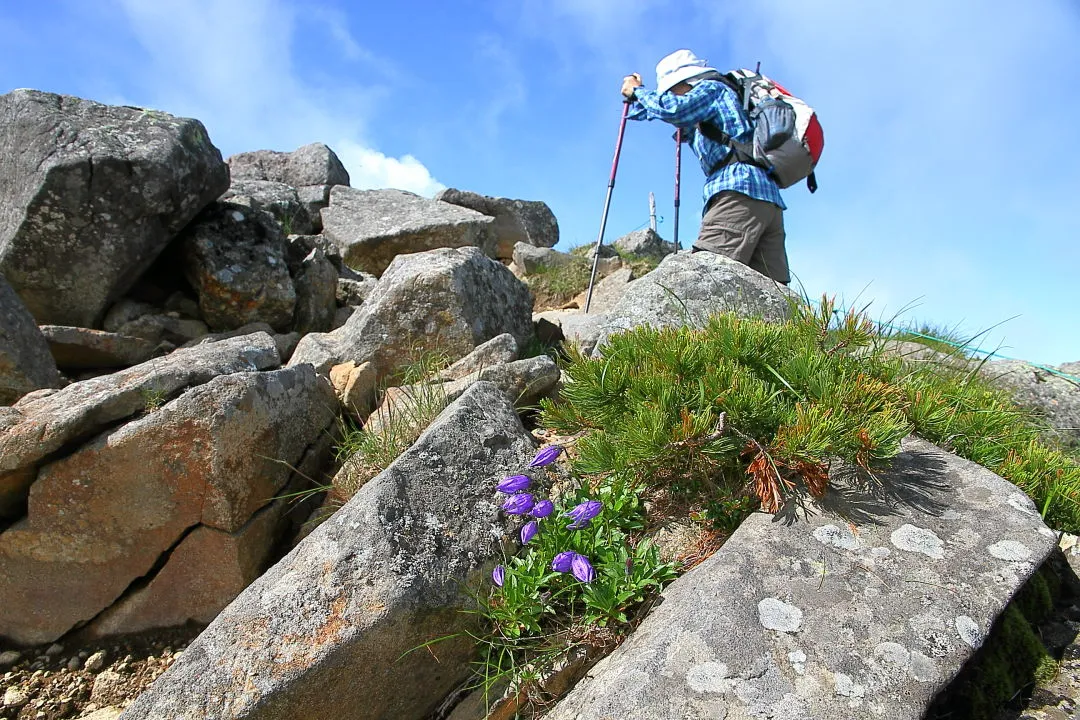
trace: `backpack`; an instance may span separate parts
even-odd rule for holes
[[[764,168],[781,188],[786,188],[805,178],[811,194],[816,191],[817,185],[814,170],[822,152],[824,142],[822,128],[813,109],[773,80],[755,71],[742,69],[729,72],[719,79],[737,93],[753,129],[753,137],[750,143],[737,142],[713,123],[708,121],[700,123],[698,127],[705,137],[732,148],[726,159],[710,170],[710,175],[731,162],[746,162]]]

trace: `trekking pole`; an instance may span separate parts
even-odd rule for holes
[[[682,129],[680,127],[675,134],[676,147],[675,170],[674,203],[674,221],[673,232],[675,253],[680,252],[679,235],[680,191],[681,163]]]
[[[624,102],[616,147],[611,170],[599,232],[594,251],[594,256],[587,294],[584,313],[588,313],[590,307],[594,284],[598,266],[599,254],[605,230],[621,149],[630,103],[628,98]]]

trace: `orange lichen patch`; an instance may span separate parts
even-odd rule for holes
[[[353,619],[346,616],[351,599],[343,593],[331,601],[324,619],[309,632],[304,634],[290,633],[283,635],[279,643],[270,668],[272,674],[286,676],[311,667],[315,659],[338,640],[342,632],[353,625]]]

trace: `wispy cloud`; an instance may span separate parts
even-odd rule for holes
[[[393,89],[378,77],[398,74],[392,65],[372,55],[354,38],[340,12],[319,6],[302,9],[278,0],[234,0],[224,3],[213,0],[119,0],[119,7],[146,55],[146,64],[130,67],[132,85],[141,89],[141,103],[201,119],[225,154],[254,149],[290,150],[313,141],[327,142],[339,152],[353,179],[366,186],[392,186],[427,194],[442,187],[414,156],[390,157],[374,148],[368,136],[368,119]],[[347,74],[300,66],[295,51],[300,43],[325,47],[317,56],[326,58],[326,64],[353,62],[376,70],[363,75],[377,79],[363,83],[350,80]]]

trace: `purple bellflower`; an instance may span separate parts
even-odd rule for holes
[[[579,504],[569,512],[563,515],[572,518],[573,522],[567,526],[570,529],[575,530],[580,529],[589,525],[590,521],[599,514],[602,508],[602,504],[600,501],[590,500]]]
[[[512,495],[502,506],[502,508],[508,515],[522,515],[529,512],[534,507],[534,499],[532,494],[528,493],[520,493]]]
[[[510,494],[519,492],[528,489],[531,483],[531,479],[524,475],[513,475],[507,477],[498,484],[497,489],[500,492]]]
[[[521,528],[520,534],[522,545],[527,544],[538,532],[538,523],[534,520],[527,523]]]
[[[492,580],[495,585],[499,587],[502,587],[504,583],[505,569],[503,565],[497,565],[492,572]]]
[[[574,558],[578,554],[572,551],[565,551],[556,555],[551,565],[552,569],[558,572],[564,573],[571,570]]]
[[[588,559],[580,554],[575,554],[572,560],[571,566],[572,574],[580,581],[584,583],[591,583],[595,578],[595,571]]]
[[[530,514],[532,517],[540,519],[547,517],[552,513],[554,508],[553,503],[549,500],[541,500],[534,505]]]
[[[531,468],[543,467],[549,465],[558,457],[562,450],[562,447],[558,445],[551,445],[539,451],[532,461],[527,466]]]

